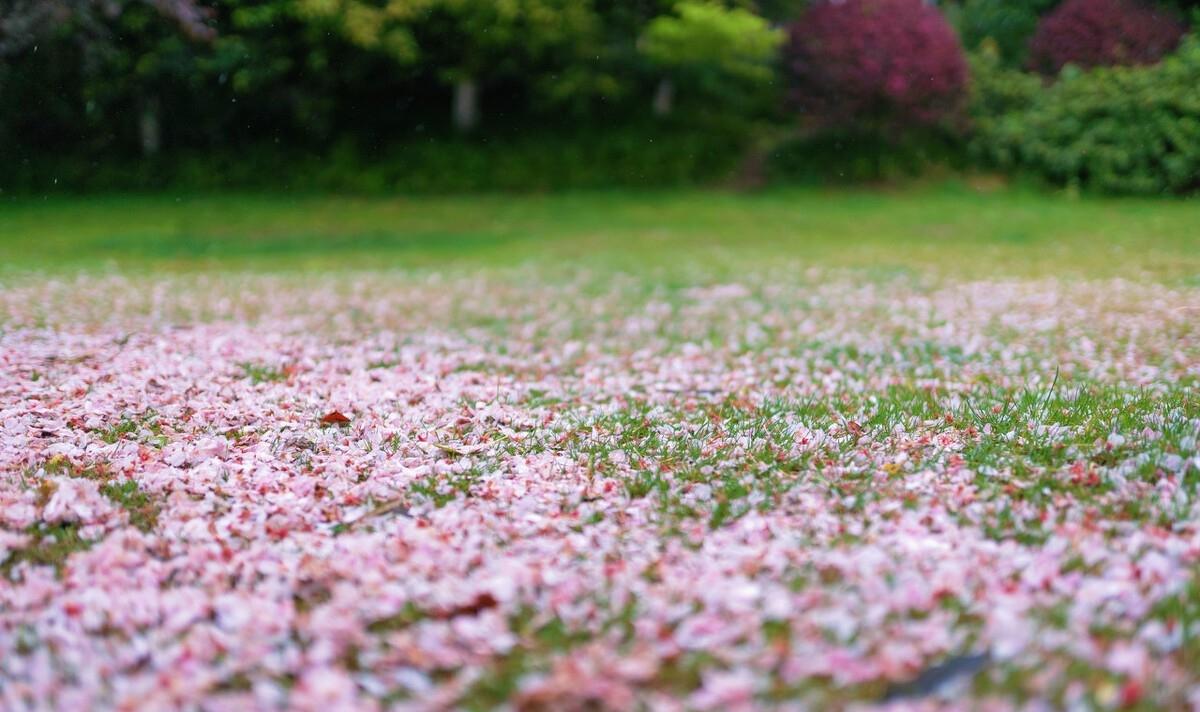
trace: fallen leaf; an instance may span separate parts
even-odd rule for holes
[[[477,595],[474,599],[467,603],[447,608],[439,609],[432,612],[432,617],[439,620],[445,620],[461,616],[474,616],[484,611],[495,607],[500,603],[491,592],[484,592]]]
[[[320,420],[321,427],[340,426],[344,426],[349,425],[351,421],[349,417],[340,412],[335,410],[325,414]]]

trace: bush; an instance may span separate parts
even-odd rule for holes
[[[823,125],[854,125],[875,133],[938,125],[955,116],[962,105],[967,86],[967,66],[958,38],[938,10],[920,0],[821,0],[813,4],[789,29],[789,39],[784,51],[784,63],[790,85],[792,102],[805,114]]]
[[[1028,109],[1042,92],[1045,85],[1041,77],[1009,66],[1004,63],[997,48],[986,46],[968,56],[971,76],[969,108],[969,115],[973,124],[994,119],[1003,115]]]
[[[1037,27],[1040,15],[1054,6],[1056,0],[965,0],[961,6],[955,7],[954,19],[965,46],[971,50],[976,50],[986,43],[994,44],[1003,63],[1010,66],[1020,66],[1025,62],[1030,39]]]
[[[41,155],[12,161],[0,181],[0,193],[89,192],[120,190],[201,190],[248,189],[374,193],[444,193],[478,191],[532,191],[586,188],[692,185],[721,180],[731,175],[746,147],[746,137],[734,128],[684,128],[667,125],[662,127],[632,127],[573,134],[531,134],[493,138],[412,140],[369,152],[346,142],[329,152],[320,153],[270,146],[233,152],[169,153],[150,159],[105,160],[89,162],[70,157],[60,160]]]
[[[1102,66],[1151,64],[1158,61],[1177,46],[1186,29],[1174,14],[1142,4],[1136,0],[1067,0],[1041,21],[1030,44],[1030,61],[1032,68],[1053,75],[1069,64],[1085,68]]]
[[[1002,142],[991,140],[997,133],[998,127],[1012,115],[1029,110],[1044,90],[1043,79],[1037,75],[1021,71],[1005,64],[996,47],[985,44],[982,49],[970,55],[971,85],[968,111],[973,134],[968,146],[968,154],[988,167],[1013,165],[1015,158],[1006,152],[1011,149]]]
[[[977,153],[994,166],[1028,172],[1054,183],[1112,193],[1133,194],[1187,193],[1200,189],[1200,91],[1200,40],[1188,39],[1177,53],[1150,67],[1112,67],[1064,73],[1057,82],[1037,93],[1022,111],[1023,97],[1009,103],[1009,113],[979,125],[974,143]],[[1014,94],[1028,90],[1023,84]]]
[[[932,167],[941,167],[956,171],[965,165],[961,137],[934,130],[911,133],[902,143],[892,142],[883,137],[854,132],[831,130],[822,133],[785,142],[775,146],[767,156],[766,175],[770,182],[789,184],[853,184],[883,180],[906,179],[930,173]]]

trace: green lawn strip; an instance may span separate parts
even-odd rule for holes
[[[666,270],[682,276],[699,267],[714,279],[735,277],[750,268],[791,260],[808,267],[850,267],[881,275],[936,271],[959,276],[1139,276],[1200,284],[1200,251],[1194,225],[1200,221],[1200,203],[1180,200],[1075,199],[1011,189],[980,193],[960,183],[914,185],[892,191],[780,189],[751,194],[691,190],[404,198],[345,198],[336,196],[248,194],[174,196],[154,194],[0,201],[0,261],[11,271],[109,268],[202,270],[217,269],[319,270],[391,267],[509,266],[532,261],[548,266],[583,263],[598,270]]]

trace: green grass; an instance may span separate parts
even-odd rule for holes
[[[69,522],[36,525],[25,531],[33,540],[31,545],[15,550],[4,562],[0,563],[0,578],[8,578],[12,570],[22,563],[27,563],[33,566],[51,566],[59,571],[73,553],[89,549],[93,543],[80,537],[78,524]]]
[[[157,525],[159,512],[159,505],[151,496],[141,490],[136,482],[132,480],[124,480],[119,482],[115,481],[104,484],[100,489],[101,493],[114,503],[128,511],[130,524],[140,530],[147,533],[152,532]]]
[[[859,190],[781,189],[752,194],[710,191],[565,193],[551,195],[396,198],[266,195],[59,197],[0,201],[0,263],[11,271],[121,268],[193,270],[211,268],[286,269],[412,268],[505,266],[528,263],[622,269],[700,267],[717,277],[751,266],[787,262],[805,266],[862,268],[881,275],[929,271],[965,276],[1132,276],[1200,283],[1200,201],[1079,198],[1009,189],[977,190],[959,182],[882,191]]]
[[[248,362],[240,364],[246,378],[248,378],[252,383],[257,384],[287,381],[287,374],[281,369],[269,365],[250,363]]]

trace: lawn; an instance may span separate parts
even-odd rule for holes
[[[716,192],[584,193],[539,196],[476,196],[406,199],[269,196],[51,198],[0,203],[0,259],[9,270],[104,267],[194,269],[223,266],[275,269],[492,267],[533,262],[559,267],[580,265],[629,271],[678,266],[683,254],[687,263],[729,274],[782,260],[818,266],[949,273],[960,277],[1031,276],[1127,276],[1195,280],[1200,273],[1200,201],[1067,199],[1052,195],[951,184],[884,192],[861,191],[775,190],[749,195]]]
[[[951,185],[891,191],[546,195],[393,200],[316,197],[59,198],[2,205],[0,213],[0,707],[262,709],[709,709],[980,708],[1183,709],[1200,703],[1200,203],[1067,198]]]

